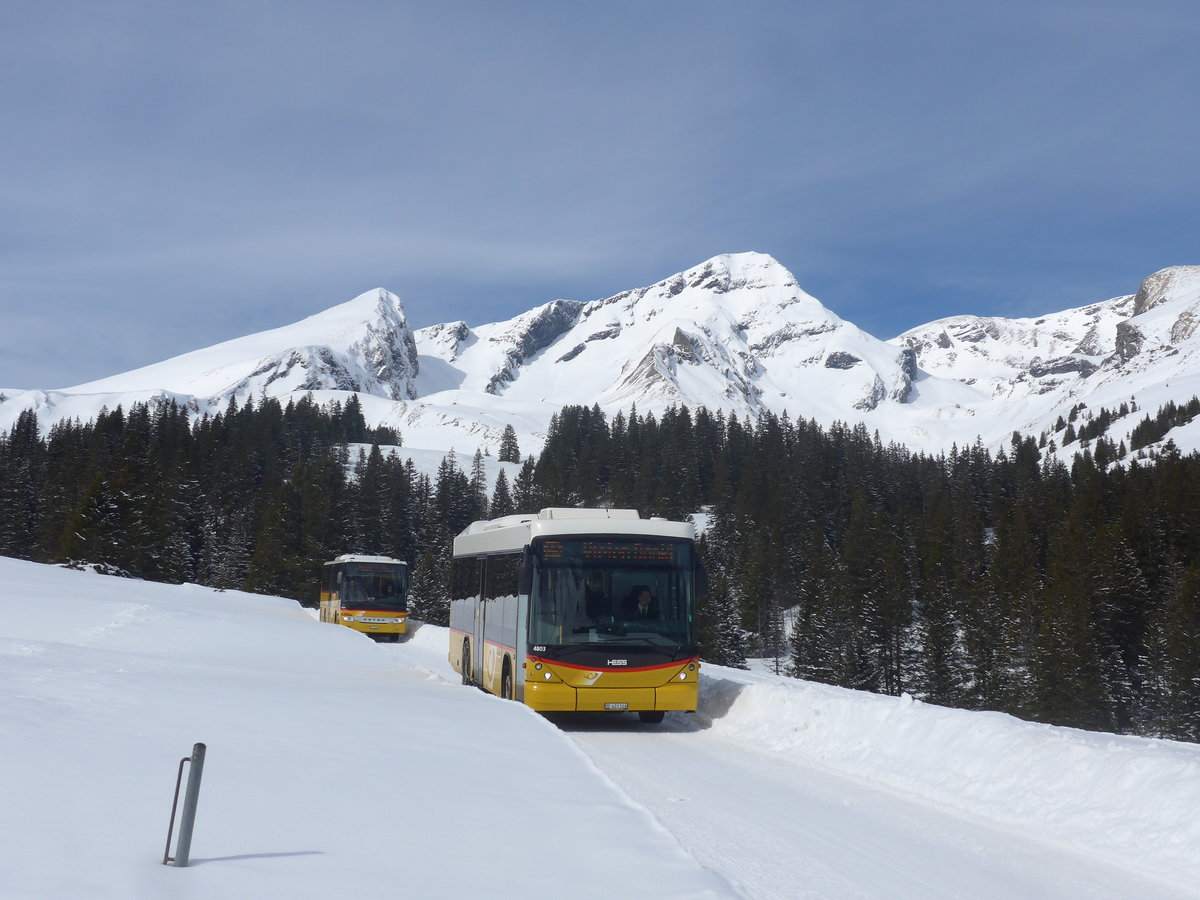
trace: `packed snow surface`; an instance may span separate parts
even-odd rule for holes
[[[608,783],[566,737],[541,718],[398,659],[349,629],[319,624],[293,601],[190,586],[170,587],[0,559],[0,580],[7,600],[0,632],[0,838],[0,896],[50,898],[500,897],[555,893],[581,897],[729,897],[726,880],[704,869],[644,810]],[[161,865],[178,762],[198,741],[208,746],[188,868]],[[597,848],[603,848],[613,864],[596,867]]]
[[[635,897],[1200,897],[1200,746],[1090,733],[798,682],[778,675],[705,667],[700,713],[671,715],[657,728],[625,715],[547,718],[455,683],[445,660],[446,631],[422,625],[401,645],[380,645],[341,627],[323,625],[292,601],[198,587],[152,584],[0,558],[6,613],[0,621],[0,840],[0,895],[43,898],[508,896]],[[198,740],[208,747],[189,868],[161,866],[177,765]]]

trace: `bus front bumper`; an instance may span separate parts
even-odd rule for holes
[[[526,704],[535,710],[548,712],[567,711],[609,711],[618,710],[641,711],[696,711],[698,698],[698,684],[694,678],[687,682],[673,683],[653,688],[576,688],[561,682],[539,683],[529,680],[524,684],[524,699]]]
[[[339,619],[340,623],[357,631],[370,634],[406,634],[406,617],[389,617],[375,616],[367,614],[342,614]]]

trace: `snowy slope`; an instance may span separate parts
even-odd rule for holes
[[[345,629],[320,624],[289,600],[117,579],[0,558],[0,583],[10,601],[0,622],[0,796],[0,883],[9,896],[42,898],[508,896],[637,897],[1195,897],[1200,880],[1200,746],[1086,733],[706,666],[699,715],[671,714],[660,729],[621,715],[554,726],[528,710],[451,682],[444,630],[422,625],[406,643],[380,646]],[[198,740],[209,749],[189,869],[160,866],[176,766]]]
[[[702,869],[646,812],[613,788],[561,734],[524,708],[448,683],[427,669],[404,664],[350,630],[320,624],[292,601],[188,586],[172,587],[74,572],[0,558],[0,581],[7,601],[0,627],[0,843],[0,896],[54,898],[272,897],[513,897],[554,892],[583,897],[727,897],[733,892],[722,878]],[[206,742],[207,754],[188,869],[161,866],[178,760]],[[596,867],[598,846],[621,864]]]
[[[285,396],[291,393],[324,389],[358,391],[396,399],[415,397],[412,381],[416,374],[414,344],[399,297],[379,288],[289,326],[229,341],[137,370],[70,388],[70,392],[96,394],[134,392],[155,389],[203,398],[254,395]]]
[[[321,402],[359,392],[369,422],[399,427],[409,448],[496,451],[505,425],[513,424],[524,452],[537,452],[551,415],[565,404],[597,404],[611,414],[635,406],[645,414],[679,403],[753,417],[765,411],[813,419],[824,425],[861,422],[885,439],[933,453],[980,440],[992,448],[1007,444],[1013,431],[1037,436],[1080,403],[1094,411],[1133,401],[1138,409],[1109,433],[1117,441],[1169,399],[1181,402],[1200,392],[1200,267],[1174,267],[1150,276],[1138,293],[1035,318],[1008,319],[961,316],[929,323],[885,343],[846,322],[800,288],[792,274],[769,255],[741,253],[719,256],[655,284],[594,301],[553,300],[507,321],[474,326],[457,321],[410,331],[399,299],[381,288],[287,327],[238,339],[121,375],[64,390],[16,392],[0,402],[0,428],[9,428],[23,408],[37,409],[44,428],[65,417],[90,418],[98,409],[170,395],[199,413],[219,409],[232,397],[289,396],[312,390]],[[1200,448],[1185,430],[1171,436],[1185,450]]]

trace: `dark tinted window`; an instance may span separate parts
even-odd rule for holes
[[[478,596],[480,584],[480,560],[473,558],[461,558],[453,560],[451,575],[451,593],[452,599],[466,599]]]
[[[485,599],[492,599],[517,595],[517,564],[521,558],[519,554],[488,557],[486,564]]]

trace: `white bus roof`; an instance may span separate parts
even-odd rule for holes
[[[332,565],[342,563],[368,563],[408,565],[405,561],[383,556],[355,554],[342,554],[332,561],[325,563],[325,565]]]
[[[636,510],[622,509],[546,508],[535,514],[511,515],[488,521],[475,521],[454,539],[454,556],[460,556],[519,551],[537,537],[580,535],[600,535],[667,538],[694,540],[695,532],[692,522],[675,522],[655,517],[643,519]]]

